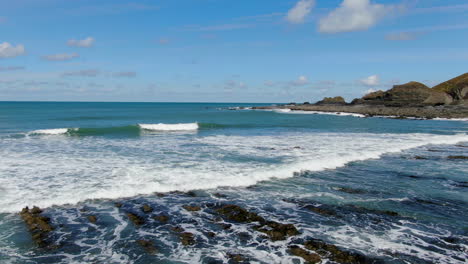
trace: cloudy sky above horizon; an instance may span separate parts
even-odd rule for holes
[[[259,0],[251,1],[211,0],[0,0],[0,101],[166,101],[189,102],[263,102],[316,101],[324,97],[341,95],[350,100],[372,90],[387,89],[393,85],[415,80],[432,86],[468,71],[468,0]]]

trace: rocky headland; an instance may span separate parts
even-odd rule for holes
[[[388,116],[396,118],[422,118],[426,119],[441,118],[468,118],[468,72],[457,77],[430,88],[422,83],[416,82],[410,82],[405,84],[392,86],[394,87],[386,91],[379,90],[365,95],[361,98],[357,98],[348,104],[342,96],[332,97],[327,97],[313,104],[306,103],[302,104],[297,104],[293,103],[285,105],[256,107],[252,109],[290,109],[290,110],[348,113],[360,114],[368,117],[377,116]]]

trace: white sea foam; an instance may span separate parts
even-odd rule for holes
[[[197,130],[199,127],[198,123],[188,123],[172,124],[168,124],[160,123],[158,124],[138,124],[138,126],[142,129],[146,130],[161,131],[186,131]]]
[[[468,140],[468,135],[398,134],[328,133],[294,133],[290,132],[276,135],[240,136],[219,135],[195,138],[178,134],[148,134],[132,139],[115,139],[88,137],[79,139],[64,137],[33,137],[0,139],[0,155],[3,159],[0,163],[0,212],[15,212],[26,206],[36,205],[46,207],[53,205],[72,204],[89,199],[107,198],[112,199],[156,192],[181,191],[216,188],[222,186],[249,186],[265,180],[293,177],[295,172],[306,170],[315,171],[338,168],[350,162],[378,158],[387,153],[397,152],[429,144],[454,144]]]
[[[69,128],[58,128],[56,129],[47,129],[35,130],[28,133],[30,135],[56,135],[65,134],[69,132]]]

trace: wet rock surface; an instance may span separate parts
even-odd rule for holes
[[[289,247],[289,251],[292,255],[300,257],[306,261],[306,263],[311,264],[318,263],[322,260],[320,256],[320,255],[308,251],[296,245],[293,245]]]
[[[50,223],[51,221],[49,217],[41,215],[43,211],[39,208],[34,206],[31,210],[27,207],[23,208],[20,214],[21,217],[27,226],[31,234],[33,239],[37,244],[38,246],[42,247],[46,247],[51,245],[51,243],[48,238],[49,238],[49,233],[53,231],[54,229]]]

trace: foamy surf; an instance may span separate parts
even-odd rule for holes
[[[159,131],[191,131],[198,130],[199,126],[198,123],[189,123],[169,124],[160,123],[158,124],[138,124],[138,126],[142,129],[146,130]]]
[[[59,135],[68,133],[70,130],[74,130],[75,129],[65,128],[59,128],[55,129],[45,129],[35,130],[28,133],[26,134],[31,135]]]

